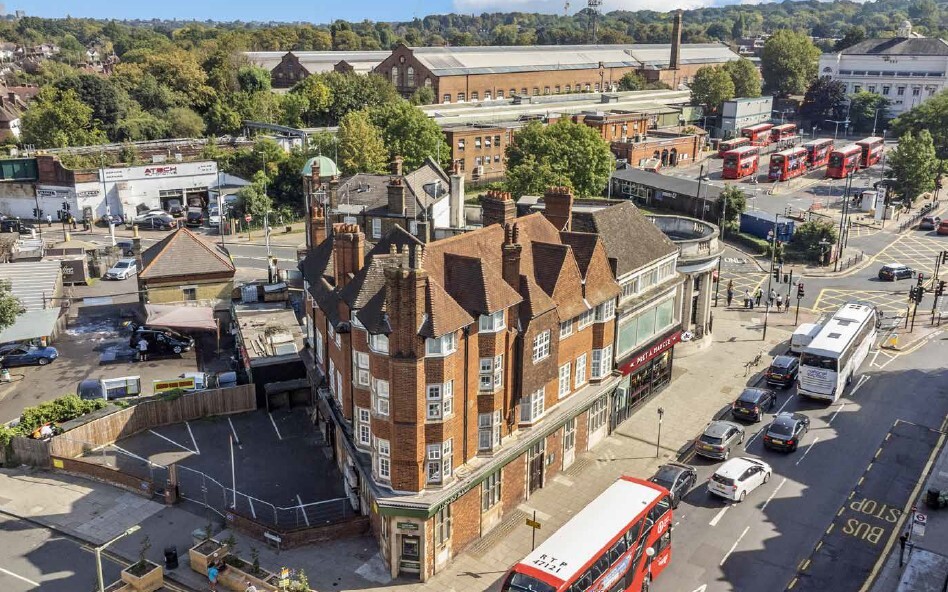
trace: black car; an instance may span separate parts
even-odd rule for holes
[[[156,328],[145,326],[138,326],[133,329],[129,341],[129,345],[133,350],[138,351],[138,344],[143,338],[148,344],[148,354],[180,354],[191,350],[194,346],[194,339],[166,328]]]
[[[189,226],[199,227],[199,226],[203,225],[204,219],[203,211],[198,208],[189,208],[187,212],[186,221],[186,225]]]
[[[776,415],[764,434],[763,439],[764,446],[771,449],[791,452],[797,449],[802,438],[809,429],[810,422],[809,418],[801,414],[788,412],[784,412]]]
[[[904,264],[885,264],[878,272],[878,279],[886,281],[896,281],[900,279],[910,278],[914,277],[916,272]]]
[[[677,508],[682,498],[686,496],[697,480],[697,473],[695,468],[687,465],[676,463],[669,463],[659,467],[658,472],[648,480],[663,487],[669,491],[671,495],[673,508]]]
[[[918,230],[934,230],[938,227],[941,222],[941,218],[937,216],[925,216],[921,218],[918,226]]]
[[[770,389],[750,388],[746,388],[732,405],[731,413],[734,418],[756,422],[762,418],[765,409],[773,409],[776,404],[776,393]]]
[[[799,369],[799,360],[797,357],[788,355],[781,355],[774,358],[766,374],[766,380],[768,384],[788,388],[793,385],[797,377]]]

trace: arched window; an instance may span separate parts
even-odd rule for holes
[[[407,86],[412,87],[414,86],[414,68],[411,66],[407,66]]]
[[[427,87],[431,87],[432,85],[432,83],[430,77],[426,77],[424,81],[424,86]]]
[[[392,72],[392,79],[393,85],[397,87],[400,86],[399,75],[400,77],[399,68],[400,67],[394,66]]]

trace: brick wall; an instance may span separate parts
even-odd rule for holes
[[[679,156],[678,164],[689,164],[693,162],[702,160],[701,148],[702,144],[701,136],[695,135],[688,136],[676,136],[661,138],[651,135],[647,141],[639,142],[611,142],[611,150],[619,158],[627,159],[632,166],[637,166],[642,159],[660,158],[666,150],[670,156],[672,149],[677,155],[687,155],[687,158]]]
[[[550,479],[562,470],[563,454],[563,429],[561,428],[547,436],[545,444],[546,448],[545,459],[546,465],[544,469],[544,484],[548,484]]]
[[[472,489],[456,501],[451,504],[451,510],[453,522],[452,543],[452,553],[455,555],[459,553],[472,542],[480,538],[480,508],[481,486]]]
[[[299,62],[295,55],[284,55],[279,64],[271,70],[271,83],[274,88],[290,88],[310,74]]]
[[[150,281],[146,281],[148,301],[154,304],[185,302],[182,286],[193,286],[197,288],[196,300],[201,301],[221,301],[230,302],[233,288],[233,279],[227,280],[213,280],[209,281],[193,280],[178,282],[171,284]]]
[[[588,450],[588,412],[584,412],[576,417],[576,449],[577,453]]]
[[[452,151],[452,161],[460,162],[460,167],[467,181],[477,180],[486,181],[502,177],[505,172],[505,150],[510,141],[512,130],[505,128],[464,127],[444,130],[445,138]],[[474,174],[478,158],[481,158],[482,174],[475,178]],[[459,147],[463,141],[463,148]]]
[[[525,494],[526,464],[525,455],[521,455],[503,467],[502,474],[502,490],[501,492],[503,511],[505,513],[512,511],[523,501]]]

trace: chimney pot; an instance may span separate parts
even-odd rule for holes
[[[550,188],[545,192],[544,199],[545,208],[543,212],[545,217],[559,230],[569,231],[571,227],[571,213],[573,202],[573,196],[570,189],[566,187],[559,186]]]

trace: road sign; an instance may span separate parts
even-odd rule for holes
[[[540,529],[541,527],[541,523],[537,521],[527,518],[526,521],[526,525],[532,528],[536,529]]]
[[[247,223],[251,222],[252,218],[250,214],[246,214],[244,217],[245,222],[247,222]]]

